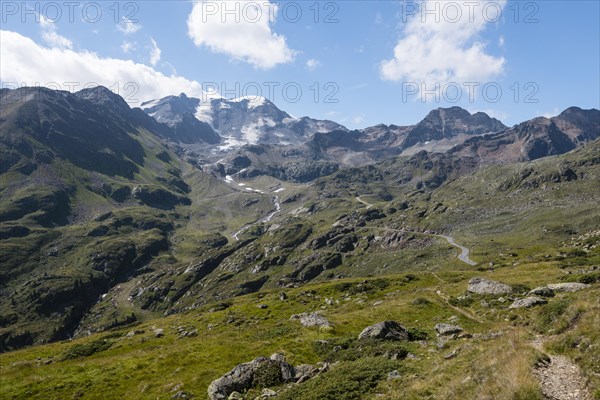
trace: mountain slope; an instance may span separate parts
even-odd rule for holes
[[[170,127],[174,131],[168,138],[176,142],[191,143],[204,142],[208,144],[216,144],[220,142],[221,138],[212,128],[208,123],[198,120],[195,116],[199,103],[198,99],[190,99],[184,93],[177,96],[170,96],[157,101],[144,102],[141,106],[142,109],[159,123],[164,123]]]
[[[596,139],[600,136],[600,111],[595,109],[585,110],[575,107],[570,107],[557,116],[552,118],[539,117],[519,124],[494,134],[472,138],[450,150],[453,154],[462,155],[476,155],[482,158],[485,163],[494,162],[502,163],[529,160],[533,160],[552,155],[563,154],[583,144]]]
[[[412,154],[422,150],[431,150],[444,151],[455,145],[463,142],[472,136],[495,132],[506,128],[501,122],[483,113],[471,114],[467,111],[459,107],[439,108],[430,112],[424,119],[414,126],[379,125],[352,132],[334,131],[315,135],[307,144],[309,148],[323,156],[338,160],[343,164],[357,166],[375,162],[390,156],[402,154]]]
[[[1,253],[0,274],[2,285],[0,344],[2,350],[41,341],[61,339],[70,335],[88,308],[113,285],[127,279],[152,258],[168,248],[167,237],[179,217],[172,210],[191,202],[187,195],[191,188],[180,178],[186,165],[171,151],[161,143],[159,134],[149,131],[159,124],[139,110],[131,110],[123,100],[105,88],[90,89],[74,94],[37,88],[23,88],[2,93],[0,120],[0,163],[2,167],[0,185],[0,235]],[[110,216],[115,216],[109,225],[101,223]]]

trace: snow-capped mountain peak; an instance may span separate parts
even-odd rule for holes
[[[143,103],[141,107],[145,112],[159,122],[164,123],[172,127],[176,127],[186,118],[192,118],[203,128],[210,127],[216,135],[220,136],[219,149],[224,150],[250,144],[266,144],[293,145],[303,143],[315,133],[320,132],[327,132],[335,129],[342,130],[347,128],[330,121],[313,120],[307,117],[301,118],[294,118],[280,109],[268,99],[258,96],[247,96],[230,99],[219,97],[208,98],[203,101],[199,99],[187,97],[183,94],[179,96],[171,96]]]

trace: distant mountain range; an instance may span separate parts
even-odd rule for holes
[[[311,171],[294,173],[307,181],[334,171],[339,167],[367,165],[398,155],[411,155],[423,150],[431,152],[450,152],[457,155],[478,157],[483,164],[532,160],[551,155],[562,154],[600,136],[600,111],[572,107],[553,118],[538,117],[508,128],[500,121],[481,112],[473,114],[459,107],[439,108],[430,112],[422,121],[413,126],[379,125],[359,130],[352,130],[332,121],[292,117],[263,97],[249,97],[233,99],[214,98],[205,102],[182,94],[146,102],[139,108],[130,108],[122,98],[102,86],[73,93],[36,88],[2,89],[2,99],[5,109],[2,114],[3,142],[9,144],[11,156],[3,166],[5,170],[18,159],[17,153],[26,145],[18,132],[27,132],[45,143],[54,153],[82,166],[87,164],[90,169],[128,176],[137,171],[135,162],[140,160],[141,146],[125,133],[133,129],[142,129],[175,146],[190,159],[217,172],[267,174],[284,178],[287,174],[280,172],[288,162],[295,167],[309,162]],[[33,148],[29,153],[38,154]]]
[[[582,110],[576,107],[569,108],[555,118],[549,119],[541,116],[509,128],[500,121],[482,112],[472,114],[460,107],[440,108],[432,111],[421,121],[414,126],[378,125],[359,130],[352,130],[332,121],[312,119],[308,117],[294,118],[263,97],[249,97],[233,99],[216,98],[203,103],[198,99],[181,94],[143,103],[141,108],[158,122],[169,126],[173,131],[171,138],[184,146],[201,143],[208,146],[186,146],[204,155],[209,149],[214,153],[231,153],[249,145],[275,145],[276,149],[265,147],[263,152],[274,161],[281,157],[273,155],[282,146],[294,148],[293,154],[300,154],[314,160],[319,159],[349,166],[363,165],[379,161],[387,157],[403,154],[410,155],[422,150],[438,152],[451,151],[458,154],[478,156],[492,162],[530,160],[556,154],[561,154],[598,137],[600,116],[598,110]]]
[[[6,171],[16,165],[20,168],[32,168],[38,162],[58,157],[84,168],[106,174],[130,177],[139,171],[144,147],[129,134],[142,129],[172,147],[187,160],[220,177],[237,174],[246,177],[265,175],[298,182],[307,182],[332,173],[340,168],[367,165],[401,155],[412,155],[422,151],[443,153],[448,152],[458,156],[473,157],[483,164],[523,161],[565,153],[600,136],[600,111],[572,107],[553,118],[538,117],[509,128],[500,121],[481,112],[473,114],[459,107],[439,108],[432,111],[420,122],[412,126],[378,125],[359,130],[352,130],[332,121],[292,117],[263,97],[249,97],[233,99],[214,98],[205,102],[182,94],[146,102],[139,108],[130,108],[122,98],[104,87],[96,87],[74,93],[38,88],[3,89],[2,94],[3,109],[0,122],[5,155],[1,170]],[[32,145],[23,134],[35,139],[41,146]]]

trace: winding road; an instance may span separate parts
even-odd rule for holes
[[[477,265],[477,262],[471,260],[469,256],[470,252],[469,249],[455,242],[454,238],[450,236],[428,233],[419,232],[407,230],[396,229],[384,227],[364,227],[361,229],[375,229],[391,231],[403,233],[431,236],[442,238],[446,240],[449,244],[460,249],[462,251],[457,256],[458,259],[463,262],[472,266]]]
[[[455,242],[454,238],[444,235],[435,235],[433,236],[437,236],[443,238],[451,245],[460,249],[461,251],[458,257],[459,260],[472,266],[477,265],[477,263],[470,259],[469,254],[470,253],[469,249]]]
[[[356,200],[359,202],[365,205],[367,209],[369,209],[373,207],[373,205],[363,200],[362,200],[360,196],[358,196],[357,195]]]
[[[444,239],[451,245],[460,249],[460,253],[456,256],[459,260],[467,264],[473,266],[478,264],[469,258],[470,253],[469,249],[457,243],[456,242],[453,237],[445,235],[429,234],[422,233],[420,234],[439,237]],[[373,208],[373,204],[366,202],[360,198],[362,197],[358,196],[354,198],[359,202],[365,205],[367,209]],[[389,229],[392,230],[397,231],[405,233],[418,233],[420,232],[404,231],[405,230]],[[382,229],[388,229],[387,227]]]

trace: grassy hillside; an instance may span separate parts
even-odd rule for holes
[[[347,279],[286,290],[287,300],[280,300],[278,291],[268,291],[244,296],[222,303],[80,339],[12,352],[2,356],[1,388],[4,398],[87,399],[124,398],[169,398],[182,390],[198,398],[205,398],[208,384],[235,365],[260,356],[282,351],[293,364],[314,363],[320,360],[340,363],[313,383],[293,387],[281,398],[370,398],[381,392],[387,398],[460,398],[529,399],[540,398],[539,386],[529,371],[542,355],[528,344],[540,332],[551,335],[546,346],[548,352],[566,353],[578,359],[594,385],[598,389],[597,352],[587,350],[598,344],[598,335],[593,327],[598,321],[598,287],[577,293],[559,294],[546,305],[530,310],[508,310],[509,302],[499,303],[495,299],[470,295],[469,301],[459,300],[470,277],[485,276],[519,287],[532,287],[562,280],[566,275],[556,262],[525,264],[484,273],[472,269],[459,272],[448,270],[364,279]],[[365,326],[383,320],[397,320],[421,336],[419,342],[357,345],[354,340]],[[288,318],[294,313],[319,310],[334,325],[332,330],[305,328]],[[474,337],[452,340],[439,347],[433,327],[436,323],[449,321],[457,324]],[[350,390],[355,395],[342,397],[343,388],[367,370],[378,376],[373,385]],[[394,361],[382,356],[392,350],[411,353],[408,359]],[[402,373],[397,381],[381,379],[394,368]],[[181,337],[182,330],[198,332],[194,337]],[[164,329],[164,336],[156,338],[155,329]],[[456,349],[460,349],[455,358],[445,359]],[[336,345],[349,350],[331,351]]]

